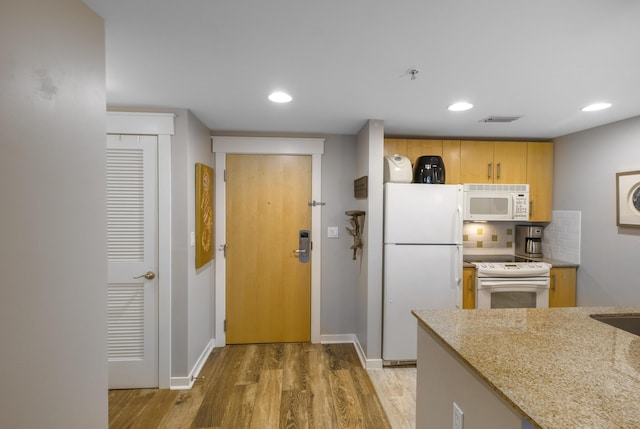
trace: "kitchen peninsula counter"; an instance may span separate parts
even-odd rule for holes
[[[452,311],[424,310],[412,311],[418,322],[417,428],[452,427],[453,403],[457,404],[464,414],[464,429],[537,427],[543,429],[592,428],[640,428],[640,337],[590,318],[589,314],[611,314],[640,313],[640,307],[580,307],[576,308],[465,310]]]

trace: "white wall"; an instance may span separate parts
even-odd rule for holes
[[[577,272],[577,302],[580,306],[603,305],[638,305],[640,301],[640,229],[630,228],[617,228],[616,223],[616,172],[640,170],[640,116],[556,139],[554,162],[554,191],[553,210],[581,211],[580,266]]]
[[[105,58],[103,21],[79,0],[60,0],[53,2],[22,0],[2,2],[0,9],[0,192],[0,285],[2,292],[0,309],[0,428],[106,428],[108,423],[107,403],[106,252],[105,129]]]

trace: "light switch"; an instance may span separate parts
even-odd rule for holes
[[[339,227],[337,226],[332,226],[327,228],[327,234],[328,238],[339,238]]]
[[[191,244],[191,246],[195,246],[196,242],[195,232],[191,232],[190,238]]]

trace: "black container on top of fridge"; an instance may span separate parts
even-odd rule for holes
[[[445,167],[442,159],[440,156],[430,155],[425,155],[417,158],[413,170],[413,183],[436,184],[445,184]]]

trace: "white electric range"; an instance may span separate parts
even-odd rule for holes
[[[476,308],[544,308],[548,307],[551,264],[513,255],[465,255],[464,260],[476,266]]]

